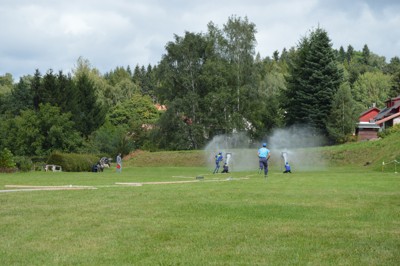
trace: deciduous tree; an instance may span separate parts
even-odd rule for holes
[[[350,86],[348,82],[343,82],[340,87],[333,99],[332,105],[331,112],[329,116],[327,126],[329,137],[333,140],[338,143],[343,143],[349,140],[352,133],[354,133],[355,127],[358,117],[361,112],[360,106],[355,102],[352,96]]]
[[[383,107],[385,106],[384,102],[388,99],[391,87],[391,76],[383,74],[382,72],[367,72],[361,75],[360,75],[354,85],[353,92],[354,99],[364,107],[364,109],[368,109],[370,107],[375,104],[379,107]]]

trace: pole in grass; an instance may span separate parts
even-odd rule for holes
[[[384,166],[385,164],[383,160],[382,165],[382,172],[384,172]]]

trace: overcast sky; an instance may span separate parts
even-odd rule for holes
[[[257,32],[256,36],[257,42],[256,50],[262,57],[271,56],[274,51],[296,46],[300,39],[319,26],[327,31],[335,49],[352,45],[355,50],[362,50],[364,43],[368,45],[370,51],[386,58],[388,62],[393,56],[400,56],[400,0],[394,0],[204,0],[200,1],[180,0],[59,0],[0,0],[0,76],[10,72],[16,81],[23,75],[34,74],[36,68],[44,75],[48,70],[71,72],[80,56],[87,60],[103,74],[119,66],[154,65],[158,63],[165,52],[165,45],[173,39],[174,34],[181,36],[186,32],[207,33],[207,24],[211,21],[221,29],[231,15],[246,18],[256,25]]]

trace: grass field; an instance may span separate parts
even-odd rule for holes
[[[400,173],[374,171],[364,167],[330,167],[323,171],[308,171],[283,174],[273,167],[267,180],[255,172],[235,172],[228,174],[209,174],[213,170],[203,167],[140,167],[128,166],[118,175],[112,168],[102,173],[47,173],[41,172],[6,174],[0,174],[0,189],[12,189],[8,185],[53,186],[91,186],[97,189],[83,190],[32,191],[0,193],[0,265],[400,265]],[[160,184],[143,184],[147,182],[196,181],[196,176],[203,176],[204,180],[196,182]],[[142,183],[134,186],[120,185],[115,183]]]

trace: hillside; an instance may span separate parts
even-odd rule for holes
[[[205,157],[203,151],[199,150],[189,151],[172,151],[152,152],[138,150],[124,157],[125,164],[129,166],[141,167],[142,166],[152,166],[156,167],[161,166],[183,166],[181,167],[190,166],[205,166],[206,162]]]
[[[323,147],[319,148],[322,158],[326,160],[330,166],[365,166],[372,170],[381,170],[382,162],[390,162],[394,160],[400,161],[400,132],[396,132],[386,138],[373,141],[357,142],[340,145]],[[190,151],[174,151],[152,152],[138,150],[125,157],[124,160],[127,166],[134,166],[138,167],[143,166],[184,166],[199,167],[208,165],[206,159],[204,152],[200,150]],[[395,167],[393,165],[387,165],[388,169]],[[315,153],[315,149],[312,149],[311,153]]]
[[[381,170],[382,162],[390,162],[394,160],[400,161],[400,132],[396,132],[384,138],[372,141],[357,142],[321,148],[324,158],[328,160],[333,165],[350,165],[367,166],[375,170]]]

